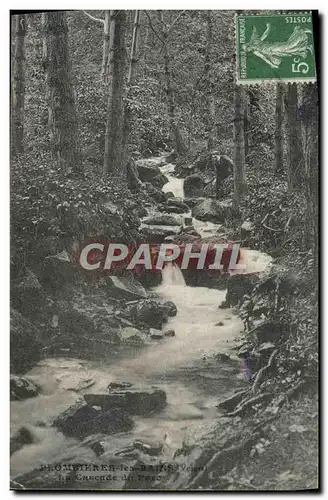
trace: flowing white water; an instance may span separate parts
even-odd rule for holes
[[[225,298],[225,292],[213,289],[186,286],[180,269],[171,263],[163,269],[163,281],[155,290],[164,300],[172,300],[179,310],[176,316],[168,320],[167,329],[174,329],[176,335],[153,343],[133,352],[129,351],[126,359],[108,360],[102,358],[95,361],[57,358],[45,360],[25,375],[42,386],[42,394],[38,397],[11,403],[12,434],[23,425],[31,426],[36,442],[13,454],[11,461],[12,477],[45,464],[64,461],[70,456],[76,462],[83,457],[93,462],[95,458],[94,452],[80,444],[77,440],[65,437],[53,428],[39,426],[40,420],[48,427],[53,419],[85,393],[96,393],[105,391],[109,382],[116,380],[132,381],[137,387],[144,388],[154,384],[164,389],[167,395],[168,406],[164,410],[148,418],[135,418],[135,427],[132,431],[108,437],[103,440],[106,451],[111,452],[132,443],[134,439],[163,440],[164,434],[169,436],[170,444],[165,450],[165,459],[171,460],[174,452],[189,437],[198,438],[212,425],[217,413],[215,406],[219,400],[231,394],[236,387],[247,383],[244,379],[241,364],[237,361],[226,365],[215,361],[211,355],[217,352],[229,352],[234,339],[243,329],[242,321],[232,311],[222,310],[217,307]],[[270,257],[250,249],[245,255],[250,272],[262,271],[270,263]],[[183,180],[172,177],[170,181],[164,188],[183,198]],[[78,394],[69,390],[78,380],[94,379],[94,385]]]
[[[161,172],[168,178],[168,183],[163,186],[162,191],[166,193],[167,192],[171,192],[173,193],[175,197],[184,198],[184,191],[183,187],[184,179],[182,179],[178,178],[173,175],[175,168],[176,167],[172,164],[168,164],[160,168]]]

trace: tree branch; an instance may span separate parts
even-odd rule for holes
[[[182,16],[185,12],[185,10],[183,10],[175,19],[172,23],[168,30],[167,31],[167,35],[168,35],[173,27],[176,23]]]
[[[105,20],[98,18],[97,18],[93,16],[87,12],[83,10],[84,14],[88,16],[91,19],[97,22],[101,22],[105,27]]]
[[[155,35],[161,42],[164,46],[165,42],[158,34],[154,28],[150,17],[147,11],[146,10],[144,11],[148,19],[149,23],[149,25],[151,29]]]

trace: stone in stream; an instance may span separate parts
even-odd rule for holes
[[[131,430],[134,424],[127,412],[112,406],[105,409],[100,407],[94,403],[89,404],[84,402],[78,402],[59,415],[51,424],[64,434],[64,435],[81,439],[96,433],[108,434],[108,435],[120,432],[125,432]]]
[[[160,173],[148,181],[155,187],[161,189],[168,181],[167,177],[164,174]]]
[[[11,455],[22,448],[24,446],[28,444],[32,444],[35,440],[33,433],[26,427],[21,427],[10,439],[10,455]]]
[[[164,337],[164,332],[163,332],[160,330],[154,328],[150,328],[150,332],[149,333],[151,338],[155,340],[162,340]]]
[[[224,223],[227,219],[233,215],[232,201],[224,201],[220,202],[214,199],[207,198],[195,205],[192,209],[192,215],[197,219],[203,221],[209,221],[215,223]]]
[[[90,407],[96,406],[101,408],[103,411],[113,409],[122,410],[130,415],[145,415],[162,410],[166,405],[166,395],[164,391],[160,389],[154,388],[142,390],[131,387],[131,388],[119,390],[112,390],[107,394],[88,394],[84,395],[84,399]]]
[[[177,312],[177,308],[173,301],[166,301],[162,306],[164,307],[166,311],[168,316],[171,317],[172,317],[176,316]]]
[[[164,336],[167,337],[174,337],[175,335],[175,331],[173,329],[169,329],[169,330],[164,331]]]
[[[145,242],[156,243],[160,243],[164,242],[165,238],[168,236],[180,234],[182,230],[182,226],[162,226],[146,225],[139,230],[139,235],[141,239]]]
[[[136,328],[132,327],[125,327],[119,331],[120,339],[124,342],[136,344],[143,344],[145,340],[145,336],[141,331]]]
[[[136,280],[130,280],[122,277],[118,278],[117,276],[109,276],[107,281],[108,291],[111,295],[117,298],[131,299],[137,297],[143,298],[147,297],[147,293],[143,286]]]
[[[20,376],[10,375],[10,401],[22,400],[33,397],[36,397],[40,392],[40,387],[35,383],[27,378]]]
[[[147,441],[143,439],[144,440],[135,440],[133,444],[133,447],[138,450],[148,455],[153,456],[157,456],[162,454],[164,446],[163,442],[159,442],[157,443],[149,441]]]
[[[145,326],[158,329],[161,329],[163,323],[167,322],[168,314],[167,309],[164,304],[152,299],[146,299],[140,301],[135,305],[132,306],[127,310],[127,314],[131,317],[134,323],[141,326]]]
[[[166,200],[165,194],[160,190],[162,189],[157,188],[154,186],[149,182],[145,182],[143,186],[143,189],[155,202],[160,203],[164,203]]]
[[[168,215],[160,213],[156,213],[156,214],[146,217],[142,222],[144,224],[150,225],[171,226],[181,226],[182,222],[181,218],[180,217],[176,217],[172,215]]]
[[[160,204],[162,205],[158,205],[158,210],[160,210],[162,212],[176,214],[183,214],[189,211],[189,207],[187,205],[183,206],[167,204]]]

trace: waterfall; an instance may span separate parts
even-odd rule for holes
[[[178,286],[186,286],[184,277],[181,270],[176,264],[172,263],[167,263],[163,269],[162,272],[162,284],[164,287],[173,285]]]

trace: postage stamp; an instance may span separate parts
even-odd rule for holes
[[[237,83],[242,84],[258,83],[262,81],[278,81],[303,82],[316,81],[315,58],[314,51],[312,13],[282,14],[271,13],[266,15],[242,14],[236,14],[236,57]]]

